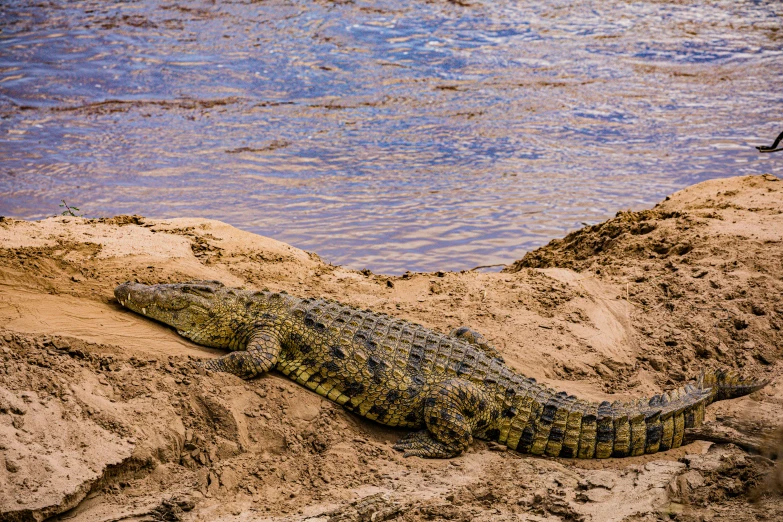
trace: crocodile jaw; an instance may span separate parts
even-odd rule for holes
[[[224,292],[222,283],[211,281],[194,281],[185,283],[149,285],[132,282],[123,283],[115,288],[114,293],[117,300],[121,305],[135,312],[173,327],[183,336],[204,345],[220,348],[226,348],[238,342],[234,337],[233,324],[238,315],[236,311],[245,309],[237,307],[235,294]]]
[[[185,326],[189,316],[198,308],[209,307],[210,303],[201,297],[183,292],[179,285],[148,285],[132,282],[126,282],[116,287],[114,291],[115,296],[121,305],[133,311],[165,323],[176,328],[181,328]]]

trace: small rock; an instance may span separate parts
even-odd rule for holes
[[[614,475],[610,472],[597,470],[591,472],[583,481],[587,486],[594,488],[603,488],[609,490],[613,489],[616,483]]]
[[[204,496],[206,496],[207,492],[209,472],[208,468],[201,468],[196,471],[196,476],[197,490]]]
[[[677,382],[681,382],[685,380],[686,379],[686,375],[681,371],[674,369],[669,371],[669,376],[673,381]]]
[[[231,468],[227,467],[220,471],[220,484],[228,490],[231,491],[235,489],[239,481],[237,474]]]
[[[607,500],[612,496],[611,492],[606,489],[600,488],[591,489],[577,493],[576,498],[577,500],[587,502],[603,502]]]
[[[176,504],[181,510],[186,512],[191,510],[195,508],[196,503],[191,497],[186,494],[180,494],[172,497],[171,499],[171,503]]]
[[[705,481],[704,477],[698,471],[694,470],[690,470],[683,474],[682,478],[691,490],[695,490],[695,489],[704,485]]]
[[[218,494],[219,488],[219,481],[218,477],[216,473],[210,470],[208,477],[208,483],[206,495],[208,497],[212,497]]]
[[[27,409],[25,405],[15,397],[9,394],[7,397],[0,396],[0,413],[5,413],[9,411],[17,415],[22,415],[26,414]]]
[[[667,361],[660,357],[654,356],[649,356],[648,360],[652,368],[658,371],[665,371],[669,366]]]
[[[70,348],[71,347],[69,342],[63,339],[57,338],[58,339],[54,339],[53,343],[54,347],[60,350],[65,350]]]
[[[765,365],[770,365],[775,360],[771,360],[762,353],[758,353],[756,354],[755,355],[756,359],[761,363]]]
[[[11,473],[15,473],[19,471],[20,470],[20,466],[14,461],[9,458],[6,458],[6,462],[5,463],[7,471]]]

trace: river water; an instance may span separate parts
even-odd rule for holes
[[[768,173],[783,176],[783,154],[758,154],[754,145],[768,145],[783,128],[783,3],[778,0],[535,0],[448,0],[80,1],[19,1],[0,2],[0,215],[34,219],[55,215],[62,198],[89,217],[134,213],[152,217],[199,216],[213,218],[314,251],[330,262],[387,273],[460,269],[511,262],[529,250],[582,225],[607,219],[619,210],[648,208],[675,190],[709,178]]]

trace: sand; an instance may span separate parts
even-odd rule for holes
[[[59,217],[36,222],[0,218],[0,520],[38,520],[57,515],[63,520],[305,520],[314,521],[451,520],[783,520],[783,469],[776,462],[783,422],[783,334],[783,182],[770,175],[708,181],[678,192],[648,211],[618,213],[617,218],[579,230],[527,255],[501,272],[413,273],[392,277],[334,266],[310,253],[206,219],[153,220],[131,215],[102,219]],[[672,451],[634,458],[585,461],[524,456],[478,440],[465,455],[449,460],[405,459],[390,446],[405,433],[361,419],[275,373],[247,382],[226,374],[201,375],[188,361],[220,355],[220,351],[194,345],[166,327],[122,309],[113,297],[113,287],[126,280],[159,283],[214,278],[229,285],[280,290],[302,296],[325,296],[419,322],[442,332],[466,324],[480,331],[497,346],[512,367],[551,386],[594,400],[613,400],[648,395],[683,384],[705,367],[731,367],[746,375],[773,379],[768,387],[747,397],[711,406],[707,420],[754,433],[765,441],[758,455],[733,446],[699,441]]]

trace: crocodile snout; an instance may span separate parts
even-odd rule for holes
[[[153,287],[139,283],[128,281],[116,287],[114,291],[114,295],[121,305],[135,311],[146,315],[146,308],[153,304],[155,297],[155,291]]]

